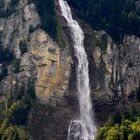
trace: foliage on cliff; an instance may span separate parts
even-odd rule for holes
[[[57,19],[55,9],[55,1],[53,0],[44,0],[46,1],[38,0],[34,0],[35,3],[39,14],[42,22],[42,27],[52,38],[56,39],[57,31]]]
[[[96,140],[139,140],[140,138],[140,117],[138,117],[134,118],[134,117],[130,119],[126,118],[120,119],[122,118],[117,117],[114,121],[113,119],[103,127],[101,127],[98,131],[97,135]],[[116,119],[118,120],[120,121],[116,121]]]
[[[0,126],[0,139],[3,140],[32,140],[31,136],[20,126],[13,125],[8,122],[8,120],[5,120]]]
[[[44,0],[46,1],[38,0],[32,0],[36,5],[37,10],[40,16],[41,22],[41,28],[43,28],[48,34],[48,35],[58,43],[59,47],[63,48],[65,45],[64,38],[63,36],[61,24],[59,22],[58,17],[56,11],[56,9],[55,0]]]
[[[78,15],[78,16],[82,18],[91,25],[94,29],[99,30],[105,30],[116,42],[121,41],[126,34],[133,34],[139,36],[140,36],[140,8],[136,2],[138,0],[115,0],[117,1],[109,0],[67,0],[71,6],[75,8]]]
[[[14,93],[10,91],[4,94],[6,94],[5,102],[2,102],[0,105],[1,105],[0,116],[0,139],[3,140],[32,140],[31,136],[25,131],[26,126],[28,119],[29,112],[32,106],[33,100],[34,102],[35,96],[34,86],[33,82],[29,81],[28,84],[28,86],[26,87],[22,86],[25,84],[23,84],[20,88],[18,84],[15,85]]]
[[[139,86],[136,91],[136,97],[138,102],[140,102],[140,83]]]
[[[7,64],[8,66],[11,61],[12,59],[13,61],[14,56],[12,52],[7,48],[4,48],[3,45],[1,41],[1,32],[0,35],[0,63],[2,66],[0,74],[0,82],[7,74]]]

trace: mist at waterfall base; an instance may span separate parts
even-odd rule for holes
[[[68,129],[68,134],[67,139],[70,140],[93,140],[95,137],[96,130],[96,126],[94,120],[93,121],[92,104],[90,98],[89,76],[88,63],[88,61],[86,53],[84,47],[84,34],[78,23],[73,19],[71,11],[69,6],[66,1],[62,0],[59,0],[59,4],[61,9],[62,15],[66,20],[69,28],[70,28],[71,33],[74,45],[74,54],[78,61],[77,72],[77,94],[79,103],[80,111],[80,118],[76,119],[78,120],[71,121],[71,123]]]

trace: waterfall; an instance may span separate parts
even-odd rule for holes
[[[59,1],[60,9],[61,7],[62,16],[66,19],[68,27],[70,28],[71,34],[73,40],[74,46],[74,54],[78,61],[77,72],[77,94],[79,102],[80,112],[80,117],[76,120],[71,121],[71,123],[68,129],[68,135],[67,139],[70,140],[93,140],[95,137],[96,130],[96,126],[94,120],[93,121],[92,104],[90,98],[89,76],[88,63],[88,61],[86,53],[84,47],[84,34],[78,23],[73,19],[71,11],[69,6],[66,1],[62,0],[57,0]]]

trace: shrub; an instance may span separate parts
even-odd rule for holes
[[[18,102],[14,102],[10,108],[9,111],[9,116],[8,117],[11,123],[17,125],[25,125],[27,121],[28,117],[29,108],[30,108],[28,104],[25,104],[25,103],[21,101],[16,101]]]
[[[29,32],[30,34],[34,32],[34,30],[33,25],[30,25],[29,30]]]
[[[140,84],[138,88],[136,91],[136,98],[139,103],[140,101]]]
[[[20,69],[20,60],[19,59],[14,59],[12,62],[12,66],[14,74],[15,73],[19,73]]]
[[[40,15],[42,23],[42,28],[54,39],[56,39],[57,35],[57,21],[55,7],[55,0],[35,0],[35,1],[39,15]]]
[[[133,121],[125,119],[123,119],[122,123],[118,125],[111,124],[113,125],[111,126],[109,126],[101,127],[98,131],[97,135],[96,140],[139,140],[140,138],[140,121],[138,117],[137,119],[133,120]]]
[[[0,63],[10,63],[11,61],[14,57],[13,53],[7,48],[0,48]]]
[[[7,77],[8,71],[6,67],[6,65],[3,65],[2,67],[2,71],[0,75],[0,82],[6,75]]]
[[[0,139],[3,140],[32,140],[32,137],[22,128],[18,126],[16,126],[9,124],[10,123],[5,121],[1,126],[3,129],[1,129],[0,134]]]
[[[19,49],[21,53],[21,55],[22,55],[27,52],[27,44],[25,40],[21,40],[19,44]]]
[[[14,6],[20,1],[18,0],[11,0],[11,5]]]
[[[129,134],[128,139],[129,140],[133,140],[133,136],[134,138],[133,134]]]

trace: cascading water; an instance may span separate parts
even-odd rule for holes
[[[74,45],[74,49],[75,57],[76,57],[78,61],[77,74],[77,93],[79,102],[80,110],[80,118],[71,122],[71,123],[68,130],[68,140],[93,140],[95,137],[96,130],[96,126],[94,121],[93,118],[92,110],[92,106],[90,98],[89,76],[88,63],[88,61],[86,53],[84,47],[84,34],[78,23],[73,19],[70,8],[65,0],[58,0],[59,2],[59,3],[63,17],[66,19],[68,26],[70,29]]]

